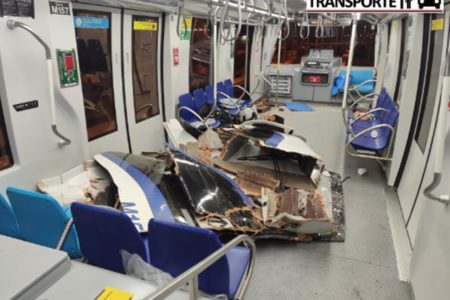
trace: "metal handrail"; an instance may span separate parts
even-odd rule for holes
[[[356,92],[356,93],[359,97],[363,97],[362,96],[358,89],[362,86],[364,85],[372,82],[376,84],[377,80],[373,79],[368,79],[370,80],[367,80],[357,85],[350,88],[349,90],[350,94],[352,92]]]
[[[346,149],[349,154],[356,157],[367,158],[369,158],[379,160],[391,160],[389,156],[391,152],[392,145],[394,138],[395,132],[395,128],[392,126],[388,124],[380,124],[373,126],[362,131],[355,135],[352,134],[352,138],[346,143]],[[349,151],[349,147],[353,141],[362,136],[366,133],[380,128],[387,128],[391,131],[391,135],[389,145],[387,150],[386,157],[376,156],[361,155],[357,154],[353,154]]]
[[[53,70],[51,50],[49,46],[35,31],[35,30],[28,25],[24,23],[9,19],[7,22],[7,26],[10,30],[14,30],[16,27],[21,28],[28,32],[44,47],[46,56],[48,76],[48,83],[50,106],[52,122],[51,126],[53,133],[61,140],[57,143],[61,146],[66,146],[71,144],[71,140],[65,136],[58,130],[56,122],[55,100],[54,91],[54,87]]]
[[[352,108],[360,102],[364,100],[368,99],[372,101],[375,99],[371,99],[369,98],[374,97],[374,96],[379,97],[379,94],[375,93],[371,93],[361,97],[354,101],[352,103],[350,106]]]
[[[206,120],[203,120],[203,119],[197,112],[190,108],[186,106],[180,106],[177,110],[176,116],[177,120],[181,123],[181,116],[180,114],[182,110],[186,110],[193,114],[206,128],[210,128],[209,127],[207,124]]]
[[[175,278],[166,285],[158,289],[148,296],[143,298],[146,299],[159,300],[164,299],[181,287],[188,283],[189,283],[189,299],[194,300],[198,299],[198,275],[226,254],[231,249],[242,243],[246,243],[249,247],[251,251],[251,259],[247,266],[247,268],[239,287],[234,298],[237,299],[242,299],[248,286],[252,273],[255,260],[256,247],[254,241],[247,235],[240,235],[235,238],[194,266]]]

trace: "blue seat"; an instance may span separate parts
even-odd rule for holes
[[[195,106],[195,110],[201,115],[202,115],[202,110],[207,109],[209,113],[212,108],[213,104],[210,104],[208,100],[207,96],[204,90],[202,89],[195,89],[193,93]],[[211,128],[216,128],[220,126],[221,122],[218,120],[211,118],[207,121],[208,126]]]
[[[371,114],[371,118],[367,120],[355,120],[354,116],[350,114],[348,116],[348,124],[355,128],[356,127],[362,127],[367,128],[372,121],[375,120],[380,120],[384,114],[385,110],[389,110],[389,105],[393,102],[388,101],[389,97],[385,88],[382,88],[378,97],[377,98],[376,104],[374,108],[367,112]]]
[[[214,89],[212,85],[208,85],[203,89],[205,89],[205,93],[207,97],[207,101],[212,105],[214,104]],[[240,112],[238,111],[240,110],[236,109],[230,110],[222,108],[219,101],[217,104],[218,108],[218,109],[226,111],[230,116],[233,116]],[[217,101],[218,99],[218,101],[225,98],[225,96],[221,94],[218,93]],[[223,93],[225,90],[225,88],[222,83],[221,87]],[[219,83],[218,86],[217,92],[219,92]]]
[[[151,264],[156,267],[176,277],[208,256],[219,249],[223,246],[216,234],[212,231],[182,224],[165,222],[152,219],[149,223],[148,233],[149,251],[151,254]],[[234,297],[240,285],[251,259],[251,253],[248,248],[237,246],[229,251],[226,256],[221,258],[199,275],[199,288],[205,292],[212,294],[225,294],[230,298]]]
[[[233,98],[237,98],[237,96],[235,94],[235,87],[232,82],[231,79],[227,79],[223,81],[225,82],[224,83],[226,94]],[[241,105],[241,109],[242,109],[248,106],[252,101],[252,100],[249,94],[248,97],[250,98],[246,99],[243,99]],[[248,92],[244,89],[242,89],[243,93],[248,94]],[[236,86],[237,87],[241,89],[240,87]]]
[[[377,107],[383,109],[376,112],[377,113],[374,118],[366,121],[360,120],[349,123],[353,131],[354,135],[349,132],[347,133],[346,142],[351,144],[356,150],[366,150],[378,152],[387,148],[390,144],[393,133],[389,127],[395,128],[399,114],[399,112],[395,104],[392,99],[387,93],[383,92],[384,97],[382,99],[378,99]]]
[[[130,219],[125,213],[109,207],[103,207],[74,202],[71,206],[75,226],[78,232],[80,241],[81,251],[90,264],[116,272],[124,273],[124,270],[120,250],[124,250],[131,254],[138,254],[144,260],[148,262],[149,258],[147,247],[147,241],[146,237],[140,235]]]
[[[196,108],[195,103],[193,97],[190,93],[187,93],[180,96],[179,97],[179,107],[183,106],[191,109],[196,112]],[[198,121],[199,121],[197,117],[193,114],[187,110],[181,110],[180,113],[180,117],[186,121],[186,122],[191,123]]]
[[[217,98],[219,102],[220,107],[226,111],[229,115],[233,116],[237,115],[240,111],[240,107],[232,108],[226,108],[221,105],[220,106],[220,101],[227,98],[227,96],[231,98],[234,98],[229,95],[228,95],[226,87],[224,83],[222,82],[218,82],[217,85]]]
[[[18,227],[16,217],[11,207],[5,198],[0,194],[0,234],[15,238],[20,238],[19,228]]]
[[[351,70],[350,75],[350,79],[349,88],[354,87],[363,84],[357,88],[358,93],[368,94],[373,92],[375,88],[375,82],[373,81],[361,84],[369,80],[374,80],[375,78],[374,70],[369,68],[367,69],[355,69]],[[339,92],[343,92],[345,87],[346,70],[342,70],[339,74],[334,80],[333,86],[331,90],[331,96],[336,96]]]
[[[370,80],[374,80],[375,76],[374,71],[373,69],[355,69],[351,71],[351,75],[352,79],[351,84],[352,86],[356,86]],[[367,83],[362,85],[358,87],[358,91],[365,94],[374,92],[375,84],[374,82],[369,82]]]
[[[71,220],[70,212],[59,204],[54,198],[49,195],[31,191],[16,188],[12,187],[8,187],[6,192],[10,201],[13,210],[16,216],[21,238],[26,241],[48,247],[52,248],[56,248],[61,238],[66,227]],[[62,245],[61,250],[67,252],[71,258],[78,258],[82,256],[80,251],[77,233],[73,225],[72,225],[69,230],[67,235]]]

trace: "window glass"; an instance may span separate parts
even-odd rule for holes
[[[281,52],[281,64],[300,64],[301,58],[308,55],[310,49],[333,49],[335,57],[342,57],[344,65],[347,61],[351,34],[351,26],[343,27],[325,27],[326,37],[320,38],[315,37],[317,27],[310,26],[310,31],[309,38],[305,39],[300,38],[300,28],[294,23],[290,23],[290,29],[288,38],[282,41]],[[372,26],[368,22],[360,20],[357,25],[357,37],[354,52],[353,65],[358,66],[374,66],[374,56],[376,32],[376,28],[372,29]],[[278,41],[276,45],[276,50],[272,59],[272,63],[277,64]],[[285,25],[283,36],[288,32]],[[306,28],[304,28],[304,34],[306,34]]]
[[[190,90],[191,92],[197,88],[201,88],[209,84],[212,80],[213,73],[211,38],[212,30],[211,25],[206,19],[192,18],[192,30],[190,44],[190,67],[189,78]]]
[[[32,0],[0,0],[0,16],[8,16],[29,17],[34,18],[34,1]]]
[[[113,87],[112,82],[111,34],[111,17],[110,13],[76,10],[74,10],[74,19],[79,60],[87,128],[89,141],[90,141],[113,132],[117,130],[117,126]]]
[[[418,119],[417,120],[417,128],[415,134],[415,139],[422,152],[425,152],[426,147],[432,123],[434,107],[435,107],[436,99],[440,94],[438,94],[438,86],[441,64],[441,57],[444,46],[444,32],[441,30],[430,31],[431,23],[434,19],[442,18],[441,14],[432,16],[428,15],[424,19],[424,31],[428,32],[429,41],[426,49],[428,57],[425,62],[422,63],[426,65],[425,77],[422,90],[419,89],[422,95],[421,105]]]
[[[246,62],[247,64],[247,71],[250,65],[250,54],[251,44],[253,33],[253,26],[249,26],[248,29],[244,26],[243,26],[240,33],[238,38],[234,42],[234,77],[233,84],[238,85],[248,90],[248,86],[246,86],[246,81],[248,84],[248,74],[246,74]],[[248,44],[248,51],[247,53],[247,42]]]
[[[3,113],[2,107],[0,104],[0,159],[0,170],[3,170],[12,166],[13,164],[13,160],[10,148],[9,141],[6,130],[5,121]]]
[[[133,63],[132,67],[133,73],[134,102],[136,122],[140,122],[153,116],[159,114],[158,87],[157,68],[158,60],[157,56],[158,52],[158,32],[159,28],[158,19],[149,17],[133,16],[133,27],[132,31],[133,45]]]

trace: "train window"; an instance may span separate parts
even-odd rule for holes
[[[441,66],[441,57],[444,46],[444,31],[440,30],[430,30],[432,26],[431,24],[433,20],[442,18],[441,14],[432,16],[426,15],[424,19],[424,32],[427,32],[427,36],[424,36],[425,43],[428,42],[425,54],[429,57],[423,57],[422,63],[425,64],[425,69],[423,73],[421,69],[421,76],[426,80],[423,80],[423,86],[421,90],[421,100],[419,116],[417,120],[417,128],[415,134],[415,140],[424,153],[430,131],[431,124],[433,116],[433,112],[435,105],[436,97],[440,95],[437,91],[438,90],[439,74]]]
[[[315,37],[317,27],[310,27],[309,39],[301,39],[298,25],[294,23],[290,23],[289,37],[282,42],[281,51],[281,64],[297,64],[301,62],[301,58],[308,55],[310,49],[333,49],[335,56],[343,58],[343,62],[345,65],[348,58],[348,53],[351,34],[351,27],[340,27],[336,26],[324,28],[324,37],[320,38]],[[357,39],[354,51],[353,65],[358,66],[374,66],[375,48],[376,28],[366,21],[360,20],[357,25]],[[278,43],[277,41],[275,53],[272,59],[272,63],[277,64]],[[287,33],[286,25],[283,29],[283,36]],[[302,29],[306,32],[306,27]]]
[[[112,77],[111,36],[111,14],[104,12],[98,12],[79,10],[73,10],[80,69],[88,136],[89,141],[90,141],[113,132],[117,130],[117,126]]]
[[[12,154],[10,148],[9,140],[7,135],[5,121],[3,113],[2,107],[0,104],[0,159],[0,170],[3,170],[8,168],[12,166],[13,164],[13,159]]]
[[[212,80],[213,72],[211,39],[212,27],[210,21],[209,23],[206,19],[194,18],[192,20],[192,31],[190,43],[190,62],[189,83],[191,92],[197,88],[201,88],[209,84]]]
[[[0,17],[7,16],[27,17],[34,18],[34,1],[32,0],[0,0]]]
[[[250,52],[253,33],[253,29],[252,25],[247,27],[249,28],[243,27],[238,37],[235,41],[234,46],[234,85],[238,85],[246,89],[249,89],[246,85],[249,81],[247,72],[250,66],[251,53]]]
[[[158,79],[157,69],[158,59],[158,19],[149,17],[133,16],[133,27],[132,31],[133,49],[133,76],[134,102],[136,123],[148,119],[155,115],[159,114]]]

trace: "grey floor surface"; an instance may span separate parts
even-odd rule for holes
[[[280,112],[286,119],[286,123],[294,128],[308,139],[309,144],[325,161],[327,169],[351,177],[343,184],[346,210],[346,241],[342,243],[300,243],[272,240],[257,240],[257,253],[255,270],[245,299],[397,299],[412,299],[409,284],[399,281],[393,244],[383,191],[386,187],[383,173],[376,162],[349,157],[345,152],[344,144],[345,132],[339,106],[313,105],[315,112]],[[365,176],[358,176],[356,170],[362,167],[369,171]]]

